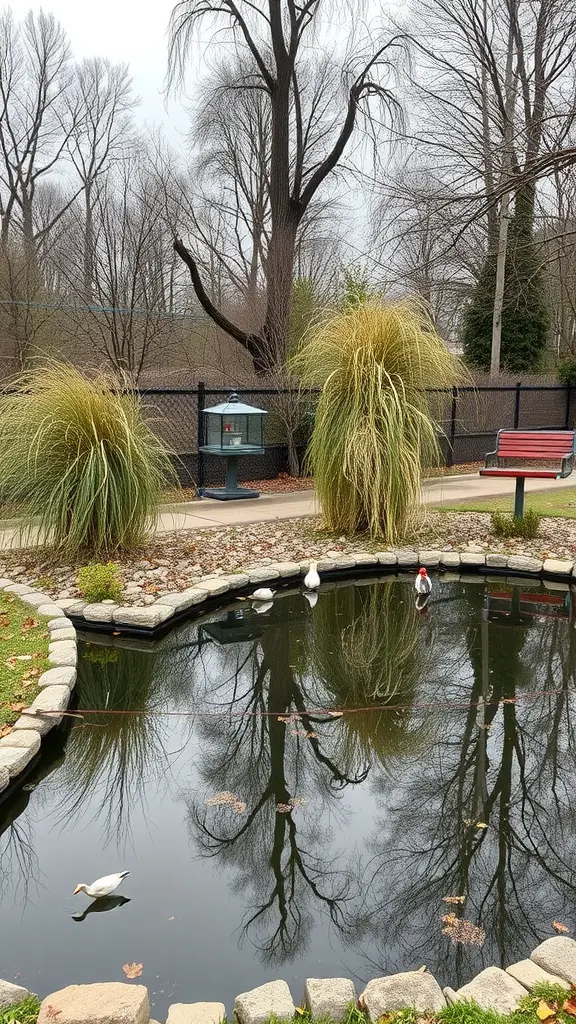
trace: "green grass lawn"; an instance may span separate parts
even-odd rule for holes
[[[12,595],[0,592],[0,736],[18,717],[23,708],[30,704],[38,692],[37,680],[48,667],[48,640],[47,619],[36,614],[36,610],[25,604]]]
[[[525,510],[532,509],[542,516],[576,519],[576,487],[568,487],[549,492],[526,493],[525,502]],[[513,513],[514,499],[513,493],[484,499],[480,498],[471,499],[465,502],[451,503],[435,506],[436,511],[450,512],[454,511],[491,513],[495,511],[508,512]]]

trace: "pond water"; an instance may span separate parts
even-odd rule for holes
[[[155,646],[93,638],[80,644],[78,709],[97,710],[48,742],[42,763],[16,798],[0,806],[0,977],[15,978],[43,994],[75,981],[124,980],[122,964],[141,962],[156,1017],[163,1020],[170,1001],[223,1000],[230,1012],[235,994],[272,978],[285,977],[298,999],[306,976],[351,976],[359,985],[375,975],[427,965],[444,984],[464,984],[481,967],[518,960],[551,933],[553,919],[576,926],[576,735],[574,731],[575,618],[568,593],[499,581],[484,584],[440,577],[425,615],[415,610],[412,578],[360,580],[326,587],[313,608],[300,592],[283,593],[261,615],[242,602],[200,624],[186,623]],[[86,895],[71,896],[75,885],[124,868],[131,871],[114,902],[94,912]],[[450,912],[485,930],[485,945],[452,941],[440,918]],[[444,896],[467,896],[464,906],[444,902]]]

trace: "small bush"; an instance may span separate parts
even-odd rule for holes
[[[0,1024],[35,1024],[38,1017],[40,1006],[40,1001],[34,996],[28,996],[21,1002],[12,1006],[0,1009]]]
[[[105,564],[96,563],[82,567],[78,573],[76,582],[83,598],[90,603],[110,599],[118,602],[122,593],[122,581],[118,567],[115,563],[109,562]]]
[[[530,509],[524,513],[524,517],[517,517],[511,514],[499,512],[494,512],[491,517],[492,523],[492,530],[495,535],[501,537],[522,537],[527,539],[531,539],[537,536],[541,517],[535,510]]]
[[[558,363],[557,370],[557,379],[562,383],[571,386],[576,386],[576,356],[569,356]]]

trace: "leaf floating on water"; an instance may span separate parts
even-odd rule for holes
[[[294,809],[290,803],[278,803],[276,806],[276,813],[289,813]]]
[[[485,930],[482,928],[465,919],[460,919],[453,913],[442,916],[441,920],[444,925],[442,933],[450,937],[451,941],[455,943],[460,943],[482,947],[485,941]]]
[[[205,804],[209,806],[215,806],[219,805],[228,806],[238,814],[244,813],[247,804],[241,800],[234,794],[228,791],[221,791],[213,796],[205,799]]]
[[[143,964],[134,962],[129,964],[123,964],[122,969],[128,979],[133,979],[141,976],[143,969]]]
[[[427,972],[427,968],[426,965],[422,965],[416,972],[416,973],[423,974]]]
[[[463,822],[466,826],[474,827],[478,829],[486,829],[489,827],[487,823],[483,822],[476,821],[475,819],[464,819]]]
[[[286,715],[281,715],[277,717],[278,722],[287,723],[297,722],[301,720],[301,716],[296,713],[292,714]]]
[[[570,930],[567,926],[556,920],[552,922],[553,929],[559,934],[565,934],[570,932]]]
[[[449,904],[464,904],[466,897],[464,896],[443,896],[443,901]]]
[[[543,1021],[547,1020],[555,1015],[556,1010],[554,1009],[543,1000],[540,1000],[536,1008],[536,1013],[539,1019],[539,1020]]]
[[[343,717],[343,712],[341,711],[329,711],[328,713],[330,717],[335,718]]]

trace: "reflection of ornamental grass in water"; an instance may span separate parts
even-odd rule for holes
[[[157,509],[163,487],[174,475],[167,449],[144,422],[137,396],[118,393],[122,382],[101,375],[89,380],[72,366],[52,363],[27,372],[11,383],[11,392],[0,396],[0,488],[4,502],[23,507],[28,531],[34,526],[62,552],[72,556],[82,551],[94,554],[139,545]]]
[[[144,800],[146,780],[166,757],[162,740],[163,721],[147,714],[107,714],[107,711],[151,711],[161,705],[161,690],[155,684],[155,678],[162,678],[158,657],[150,653],[125,649],[118,660],[103,660],[96,656],[100,650],[108,652],[112,649],[93,645],[81,653],[90,655],[79,659],[77,687],[78,709],[102,709],[102,714],[86,716],[84,723],[73,728],[69,737],[65,763],[62,770],[62,818],[68,827],[81,812],[84,803],[93,793],[98,792],[95,814],[106,819],[104,831],[108,838],[129,832],[129,814]]]
[[[422,730],[409,730],[410,709],[423,668],[418,615],[410,599],[400,602],[396,585],[383,583],[365,586],[338,588],[324,594],[315,611],[313,638],[311,642],[312,667],[334,699],[335,708],[342,709],[374,705],[408,705],[406,709],[346,713],[338,724],[349,755],[372,761],[375,753],[383,763],[387,758],[413,750],[424,739]]]
[[[415,520],[420,503],[421,465],[437,464],[440,453],[431,409],[438,406],[438,396],[428,395],[424,389],[450,387],[466,377],[461,362],[447,350],[423,304],[407,299],[387,305],[374,301],[343,310],[311,328],[292,365],[304,387],[322,386],[308,458],[328,528],[349,534],[365,530],[392,543],[404,535]]]

